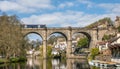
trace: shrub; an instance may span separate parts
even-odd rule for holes
[[[0,64],[2,64],[8,62],[10,62],[6,59],[0,58]]]
[[[96,57],[99,53],[99,49],[97,48],[92,48],[90,52],[90,57],[91,59],[95,59],[95,55]]]
[[[10,62],[22,62],[27,61],[27,58],[22,56],[20,57],[16,57],[10,58]]]
[[[20,57],[19,58],[19,62],[22,62],[27,61],[27,58],[23,56],[22,56]]]
[[[18,62],[19,60],[19,58],[15,57],[17,58],[10,58],[10,62]]]

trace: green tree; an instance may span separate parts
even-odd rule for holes
[[[108,35],[104,35],[102,39],[103,40],[105,41],[110,39],[110,36]]]
[[[116,36],[114,35],[110,35],[112,34],[108,35],[105,34],[102,39],[104,41],[106,41],[113,38],[114,37]]]
[[[47,57],[52,57],[52,53],[51,55],[52,50],[52,46],[47,46]]]
[[[57,37],[54,35],[52,35],[48,40],[47,42],[49,42],[47,43],[53,45],[56,40],[57,42]]]
[[[50,58],[52,57],[52,53],[51,55],[52,50],[52,46],[47,46],[47,57]],[[40,46],[40,55],[43,59],[43,46]]]
[[[83,47],[88,45],[88,38],[86,37],[79,39],[77,46],[79,47]]]
[[[90,51],[90,55],[91,59],[95,59],[95,55],[96,57],[99,53],[99,49],[97,48],[92,48]]]

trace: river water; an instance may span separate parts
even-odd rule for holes
[[[0,69],[118,69],[116,68],[103,68],[91,66],[89,65],[86,59],[39,59],[35,58],[37,59],[29,58],[28,57],[28,61],[24,63],[12,63],[0,65]]]

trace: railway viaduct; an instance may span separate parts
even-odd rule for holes
[[[102,38],[104,34],[105,33],[107,33],[105,32],[109,30],[107,29],[89,29],[77,27],[66,27],[56,28],[58,27],[54,28],[56,27],[52,28],[53,27],[49,28],[51,27],[46,27],[44,28],[22,28],[22,32],[24,35],[25,36],[30,33],[36,33],[42,37],[43,41],[43,58],[47,58],[46,54],[47,50],[47,40],[50,35],[54,33],[58,33],[63,34],[66,39],[67,43],[66,54],[67,58],[71,58],[72,54],[71,56],[72,48],[72,38],[73,34],[77,33],[81,33],[87,36],[89,40],[89,49],[95,46],[97,41],[103,40],[102,39]]]

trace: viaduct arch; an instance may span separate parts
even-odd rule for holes
[[[89,48],[91,48],[95,46],[97,41],[102,40],[102,36],[105,35],[100,33],[104,33],[108,30],[106,29],[101,29],[99,32],[98,29],[89,29],[77,27],[68,27],[54,28],[50,28],[44,27],[46,28],[22,28],[22,32],[25,36],[26,35],[30,33],[36,33],[40,35],[42,37],[43,41],[43,58],[47,58],[46,54],[47,48],[47,39],[51,34],[56,33],[61,33],[65,36],[67,43],[67,47],[66,54],[67,58],[71,58],[72,54],[71,56],[72,48],[72,35],[76,33],[81,33],[87,36],[90,42],[89,44]]]

